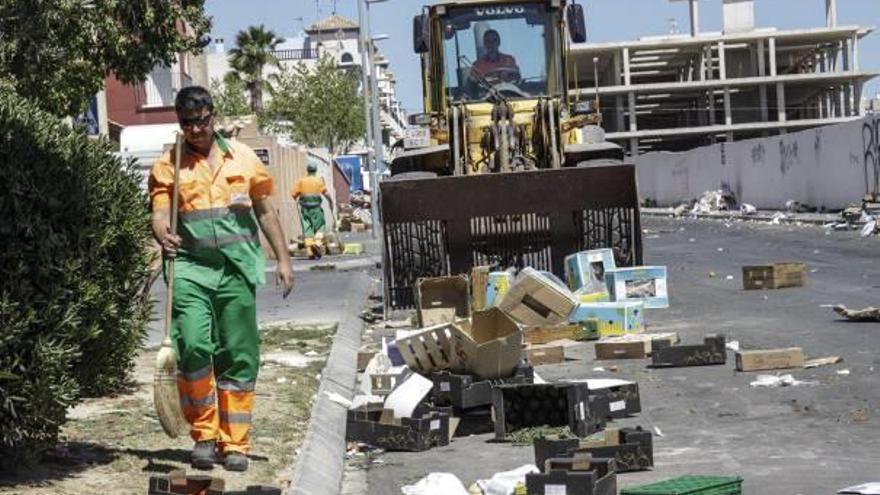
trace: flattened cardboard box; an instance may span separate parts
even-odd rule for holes
[[[623,301],[616,302],[580,303],[569,318],[570,322],[576,324],[592,321],[596,322],[599,337],[619,336],[625,334],[642,332],[644,328],[644,311],[645,305],[643,301]]]
[[[628,359],[644,359],[651,355],[653,341],[660,340],[666,341],[671,345],[679,342],[678,335],[674,333],[660,333],[654,334],[647,333],[643,334],[632,334],[616,337],[609,337],[599,340],[595,345],[595,355],[597,360]]]
[[[470,310],[469,283],[467,277],[463,276],[424,278],[417,280],[415,287],[415,298],[417,319],[419,327],[428,327],[451,322],[459,318],[466,318],[470,316]]]
[[[522,332],[516,322],[498,308],[492,308],[485,311],[475,312],[470,320],[459,320],[451,326],[451,342],[453,359],[456,364],[453,369],[473,373],[482,378],[498,378],[509,377],[522,358]]]
[[[509,291],[499,305],[500,309],[507,313],[518,322],[527,326],[555,325],[566,321],[578,303],[574,295],[565,287],[560,285],[544,274],[531,268],[526,268],[518,275]]]
[[[612,301],[644,300],[645,308],[667,308],[669,304],[667,285],[667,271],[665,266],[642,266],[640,267],[619,268],[606,272],[606,280]]]
[[[609,294],[605,279],[605,273],[616,268],[613,252],[610,248],[584,251],[567,256],[564,261],[565,276],[569,289],[577,295],[581,301],[587,300],[593,302],[609,301]]]
[[[804,367],[805,358],[802,348],[796,347],[795,348],[762,350],[758,350],[740,351],[736,353],[736,369],[739,371],[756,371],[782,369],[800,368]]]

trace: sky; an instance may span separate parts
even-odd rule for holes
[[[357,22],[357,1],[351,0],[207,0],[206,7],[213,20],[212,37],[225,39],[227,49],[233,45],[236,32],[249,26],[262,24],[283,37],[295,37],[310,24],[331,14],[335,9],[338,14]],[[633,40],[643,36],[669,33],[674,20],[680,32],[688,32],[689,26],[687,2],[670,2],[666,0],[578,0],[585,7],[589,42],[599,42]],[[421,93],[418,57],[412,51],[412,18],[420,13],[422,4],[436,2],[425,0],[388,0],[371,6],[371,31],[374,35],[387,34],[390,38],[380,42],[380,48],[390,61],[397,78],[398,97],[409,112],[418,112],[421,108]],[[781,30],[825,26],[824,0],[755,0],[756,27],[775,27]],[[865,27],[880,27],[880,0],[838,0],[838,25],[859,25]],[[875,32],[863,40],[860,46],[860,62],[863,70],[880,70],[880,32]],[[721,0],[700,0],[700,31],[721,31]],[[864,94],[870,97],[880,92],[880,77],[866,86]]]

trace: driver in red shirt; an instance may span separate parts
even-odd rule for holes
[[[490,29],[484,32],[483,39],[484,54],[473,64],[472,70],[476,75],[497,77],[508,81],[518,78],[519,70],[517,63],[514,57],[499,51],[500,41],[500,34],[495,29]]]

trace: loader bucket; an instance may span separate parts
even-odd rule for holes
[[[570,168],[522,172],[419,179],[387,180],[381,183],[381,213],[384,230],[385,255],[384,268],[386,307],[390,309],[406,309],[414,307],[413,290],[417,278],[469,273],[473,266],[497,264],[503,267],[528,266],[563,276],[563,259],[569,254],[586,249],[613,248],[618,266],[630,266],[642,263],[641,231],[634,165],[615,165],[606,167]]]

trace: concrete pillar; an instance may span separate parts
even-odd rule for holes
[[[855,99],[855,87],[854,83],[848,83],[846,86],[848,101],[848,109],[847,116],[854,116],[858,115],[858,110],[857,106],[860,106],[860,101]]]
[[[837,0],[825,0],[826,8],[826,24],[828,28],[833,28],[837,26]]]
[[[615,52],[612,61],[612,65],[614,73],[613,85],[620,85],[622,81],[621,73],[622,71],[622,56],[621,52]]]
[[[824,98],[822,94],[821,93],[816,98],[817,102],[818,112],[819,118],[825,118]]]
[[[776,94],[777,98],[778,118],[778,122],[786,122],[787,116],[786,117],[785,100],[785,95],[784,84],[780,82],[781,83],[776,83]]]
[[[690,0],[689,2],[690,22],[691,36],[696,38],[699,34],[699,9],[698,0]]]
[[[846,105],[846,93],[844,84],[839,86],[837,86],[836,90],[838,94],[839,104],[839,117],[845,117],[847,112]]]
[[[623,132],[625,128],[625,112],[623,100],[622,96],[618,95],[615,102],[616,108],[616,125],[617,123],[616,132]]]
[[[631,78],[630,63],[629,48],[623,48],[622,52],[624,73],[624,85],[628,86],[631,85]]]
[[[733,124],[732,119],[732,113],[731,104],[730,91],[729,87],[725,86],[724,89],[724,103],[725,121],[725,125],[729,126]]]
[[[635,92],[630,91],[628,94],[628,101],[629,123],[629,129],[631,132],[635,132],[638,130],[637,126],[636,103],[636,97]]]
[[[763,38],[757,41],[757,74],[761,77],[766,77],[766,65],[765,44]],[[767,89],[766,85],[762,84],[758,87],[759,95],[759,108],[761,120],[763,122],[767,122],[769,118],[768,111]]]
[[[852,53],[852,59],[851,63],[853,71],[860,71],[859,56],[859,39],[857,34],[854,34],[851,41]]]
[[[722,80],[726,80],[726,65],[725,46],[723,41],[719,41],[717,45],[718,54],[719,60],[719,78]]]
[[[776,46],[776,41],[774,37],[770,37],[768,40],[769,44],[770,73],[771,76],[777,76],[777,69]]]
[[[850,69],[850,63],[849,42],[848,40],[839,42],[842,59],[842,67],[844,72],[848,72]]]
[[[716,110],[715,105],[714,90],[710,89],[708,92],[709,116],[709,125],[716,125]]]
[[[731,143],[734,142],[734,133],[732,132],[727,132],[725,135],[725,139],[727,143]]]
[[[855,81],[854,84],[854,98],[857,106],[856,111],[857,116],[865,116],[865,109],[861,103],[863,87],[861,81]]]
[[[638,146],[639,143],[638,138],[630,138],[630,153],[633,158],[638,156],[639,155]]]

